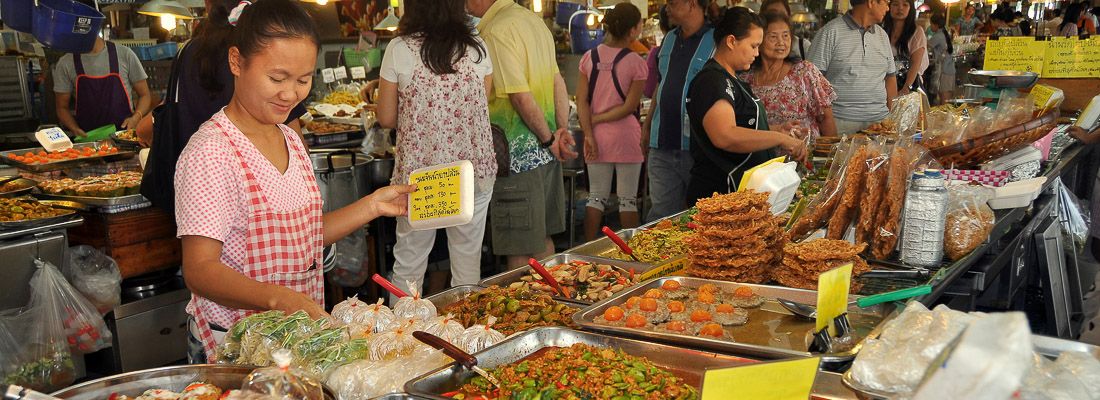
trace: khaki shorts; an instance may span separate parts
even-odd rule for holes
[[[493,252],[497,255],[531,255],[544,252],[546,248],[545,241],[548,236],[565,231],[565,198],[563,176],[560,162],[554,161],[548,164],[529,171],[497,178],[489,208],[492,236]]]

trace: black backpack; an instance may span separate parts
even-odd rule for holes
[[[599,67],[600,60],[598,47],[592,49],[591,54],[592,70],[589,79],[588,84],[589,104],[591,101],[599,75]],[[623,48],[616,56],[612,64],[611,71],[613,84],[617,92],[624,102],[626,101],[626,94],[621,87],[616,71],[617,65],[627,56],[632,52],[629,48]],[[640,110],[636,109],[632,115],[640,120]]]

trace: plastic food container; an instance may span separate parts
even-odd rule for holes
[[[1039,195],[1046,181],[1046,177],[1040,177],[1011,183],[999,188],[994,188],[994,197],[988,203],[992,209],[1005,209],[1023,207],[1030,205]]]
[[[761,192],[770,192],[769,200],[772,214],[779,214],[787,210],[795,195],[801,180],[796,171],[796,163],[792,162],[785,163],[774,163],[761,167],[752,173],[745,188]]]

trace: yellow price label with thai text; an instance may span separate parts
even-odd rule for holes
[[[444,168],[421,171],[410,175],[409,182],[417,186],[417,190],[410,195],[409,204],[409,221],[415,221],[459,215],[461,211],[461,166],[449,166]]]
[[[835,336],[837,330],[833,325],[833,320],[847,311],[847,308],[853,265],[849,263],[821,274],[818,279],[816,326],[814,331],[819,333],[824,327],[829,327],[831,335]]]
[[[1034,37],[1002,37],[995,40],[987,40],[986,45],[984,64],[984,70],[1007,70],[1043,73],[1044,63],[1048,43],[1044,41],[1036,41]]]
[[[701,395],[701,400],[805,400],[810,397],[819,366],[820,358],[815,357],[792,360],[749,364],[735,367],[718,369],[709,369],[705,371]]]

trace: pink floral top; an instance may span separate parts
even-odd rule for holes
[[[411,172],[417,169],[462,160],[472,161],[479,184],[496,178],[497,168],[492,139],[484,80],[492,71],[487,52],[480,56],[472,47],[455,66],[457,74],[435,75],[419,57],[422,39],[399,36],[390,42],[382,63],[381,78],[398,84],[397,152],[392,184],[406,184]]]
[[[789,121],[799,121],[803,127],[808,127],[813,138],[820,136],[820,127],[817,119],[823,115],[825,108],[830,107],[837,96],[831,84],[811,62],[801,61],[794,65],[785,77],[773,85],[763,86],[756,84],[752,70],[741,75],[741,79],[752,86],[753,93],[764,102],[767,113],[769,126],[774,127]]]

